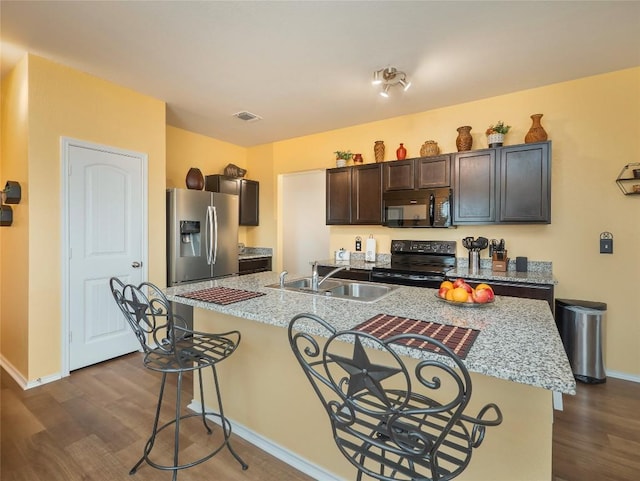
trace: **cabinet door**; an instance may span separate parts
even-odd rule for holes
[[[453,184],[454,201],[453,210],[453,224],[473,224],[494,223],[496,219],[496,151],[492,149],[478,151],[462,152],[454,155]]]
[[[250,180],[242,179],[240,183],[240,200],[239,204],[240,212],[239,218],[240,220],[238,224],[248,226],[255,226],[259,225],[259,182]]]
[[[386,162],[382,164],[384,167],[384,191],[407,190],[413,190],[415,187],[415,180],[414,159],[409,160]]]
[[[351,183],[351,224],[365,224],[369,225],[382,224],[382,164],[365,164],[365,165],[353,167]]]
[[[349,224],[351,215],[351,173],[352,169],[348,167],[343,168],[329,169],[326,172],[326,225],[339,224]]]
[[[215,175],[209,175],[205,177],[205,190],[215,192],[217,192],[235,195],[239,195],[241,186],[240,179],[217,174]]]
[[[500,151],[500,199],[499,222],[515,222],[550,223],[550,165],[549,142],[543,142],[509,147],[503,147]]]
[[[444,156],[427,157],[415,159],[416,177],[416,187],[419,189],[424,189],[440,187],[450,187],[450,155],[442,155]]]

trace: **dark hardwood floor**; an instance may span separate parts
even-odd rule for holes
[[[137,353],[73,372],[65,379],[26,391],[21,390],[5,371],[1,371],[0,418],[1,439],[0,478],[4,481],[104,481],[110,480],[153,481],[171,480],[171,475],[143,465],[133,478],[127,472],[138,459],[152,423],[160,376],[141,367],[141,355]],[[609,378],[606,384],[589,386],[579,383],[577,396],[564,396],[565,411],[555,413],[553,444],[553,481],[635,481],[640,478],[640,384]],[[238,436],[233,436],[233,446],[251,467],[244,472],[226,450],[201,465],[181,471],[179,481],[284,481],[308,481],[312,479],[246,442]],[[187,427],[180,431],[185,452],[197,453],[206,440],[200,439],[201,429]],[[174,407],[168,401],[163,409],[163,419],[172,417]],[[184,396],[185,404],[191,399],[191,383],[186,383]],[[516,472],[512,481],[519,481]]]

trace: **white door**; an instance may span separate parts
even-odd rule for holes
[[[109,278],[116,276],[126,283],[140,284],[146,277],[143,262],[146,257],[146,213],[146,190],[142,182],[146,176],[146,156],[82,143],[66,143],[64,147],[68,168],[68,232],[67,236],[69,249],[67,301],[69,336],[69,371],[135,351],[139,348],[138,341],[115,303],[108,285]]]
[[[301,173],[287,174],[283,175],[283,268],[293,275],[311,275],[311,269],[310,263],[314,260],[325,260],[329,258],[330,238],[329,226],[326,225],[326,202],[325,198],[326,184],[326,176],[325,171],[310,171]]]

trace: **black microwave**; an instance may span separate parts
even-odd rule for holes
[[[390,227],[438,227],[443,228],[451,226],[451,219],[452,191],[447,187],[427,190],[395,191],[383,193],[383,212],[384,218],[383,225]]]

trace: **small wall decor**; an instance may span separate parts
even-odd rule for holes
[[[15,181],[7,181],[4,189],[0,192],[2,196],[0,199],[0,226],[12,226],[13,214],[12,208],[8,205],[3,204],[18,204],[21,199],[21,187],[19,183]]]
[[[512,127],[508,125],[504,125],[504,122],[500,120],[495,124],[490,125],[486,132],[488,143],[489,148],[501,147],[503,145],[505,136]]]

